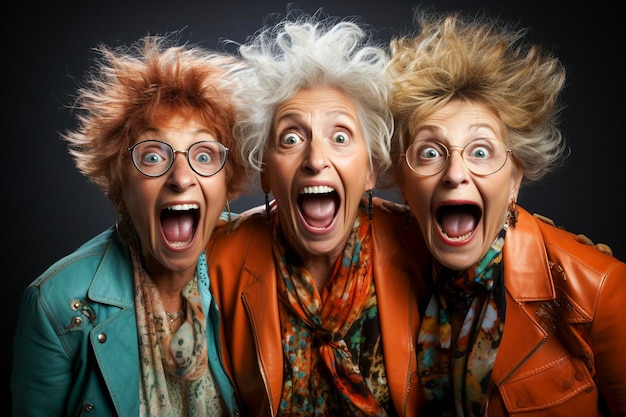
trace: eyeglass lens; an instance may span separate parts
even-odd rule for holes
[[[225,162],[228,149],[218,142],[212,141],[202,141],[195,143],[189,147],[187,151],[176,151],[167,143],[156,140],[148,140],[137,143],[130,148],[133,163],[138,170],[145,175],[156,177],[165,174],[173,164],[175,152],[185,153],[189,164],[194,171],[200,175],[205,176],[210,176],[215,174],[221,170]]]
[[[406,160],[410,168],[419,175],[434,175],[444,170],[448,163],[451,151],[456,150],[460,151],[465,164],[468,169],[475,174],[480,175],[489,175],[495,173],[503,167],[507,160],[509,151],[501,141],[489,139],[478,139],[468,143],[465,147],[447,147],[443,144],[437,141],[431,140],[423,140],[415,142],[407,149],[406,155]]]

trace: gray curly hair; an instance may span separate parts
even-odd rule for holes
[[[370,165],[380,172],[388,169],[391,165],[389,150],[391,137],[393,133],[393,118],[388,106],[390,85],[384,70],[389,58],[386,49],[377,45],[365,26],[354,21],[325,17],[319,12],[311,16],[294,12],[273,26],[266,26],[238,47],[239,53],[248,66],[237,73],[239,83],[235,93],[244,104],[238,117],[235,131],[240,141],[242,158],[247,161],[247,169],[262,171],[264,152],[267,148],[275,109],[301,89],[328,85],[338,88],[355,100],[369,155]]]

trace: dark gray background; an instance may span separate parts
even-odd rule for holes
[[[45,270],[47,266],[114,222],[114,209],[100,191],[77,172],[58,133],[75,125],[66,107],[75,88],[75,80],[82,80],[94,56],[92,48],[99,43],[113,45],[128,44],[147,34],[161,34],[182,29],[181,39],[212,48],[220,48],[220,37],[241,41],[262,26],[264,17],[273,12],[285,14],[287,1],[181,1],[122,2],[110,1],[63,1],[37,6],[30,2],[13,2],[12,12],[5,11],[2,28],[3,58],[3,144],[0,168],[6,191],[3,198],[4,237],[0,273],[6,290],[0,312],[2,357],[0,375],[6,381],[10,372],[12,340],[20,295],[26,285]],[[580,3],[528,0],[513,2],[460,0],[424,2],[441,11],[459,9],[473,11],[481,9],[531,28],[531,37],[553,51],[561,58],[568,70],[563,130],[573,152],[561,170],[539,184],[521,189],[520,206],[550,217],[566,229],[587,235],[595,241],[609,244],[618,258],[626,259],[624,193],[626,179],[624,133],[624,73],[623,69],[624,33],[621,29],[626,10],[625,3],[599,1]],[[320,7],[333,16],[358,16],[378,29],[380,37],[385,40],[410,28],[413,7],[419,2],[395,0],[376,1],[306,1],[297,4],[310,14]],[[234,211],[262,203],[262,195],[254,195],[232,204]],[[2,390],[7,399],[0,404],[9,404],[8,390]]]

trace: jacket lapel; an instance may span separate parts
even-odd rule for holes
[[[242,301],[246,306],[249,318],[253,331],[263,375],[267,382],[274,412],[278,409],[282,391],[283,377],[283,350],[281,336],[280,320],[278,312],[277,278],[274,263],[267,261],[273,259],[272,228],[267,226],[267,232],[253,233],[249,244],[252,249],[245,251],[252,256],[247,256],[240,278],[243,282]]]
[[[419,323],[419,312],[411,280],[422,280],[417,276],[419,268],[414,257],[405,255],[404,251],[415,249],[401,247],[392,224],[389,215],[377,210],[374,214],[372,225],[374,279],[376,290],[382,342],[384,350],[385,370],[396,409],[406,411],[404,407],[415,408],[415,404],[407,402],[416,397],[412,394],[408,399],[410,378],[417,378],[415,343],[412,336],[417,334]]]
[[[131,308],[122,310],[94,328],[90,335],[90,340],[98,364],[119,417],[134,416],[139,414],[139,380],[140,370],[138,362],[139,353],[137,340],[135,310]]]
[[[508,228],[505,244],[503,249],[504,267],[504,280],[506,291],[506,329],[504,333],[492,374],[492,378],[498,385],[506,381],[515,370],[544,343],[547,335],[535,316],[537,302],[555,299],[555,290],[552,281],[548,259],[540,231],[533,216],[519,207],[519,220],[516,228]]]
[[[117,412],[121,417],[139,415],[139,378],[140,372],[138,360],[139,354],[137,336],[137,326],[134,305],[134,287],[132,267],[125,252],[125,248],[120,245],[116,238],[112,238],[111,242],[94,277],[88,293],[89,298],[103,305],[101,315],[104,319],[90,332],[90,341],[102,375],[104,379]]]

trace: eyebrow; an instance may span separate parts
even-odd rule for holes
[[[476,130],[481,128],[485,128],[498,134],[498,127],[494,127],[486,123],[476,123],[468,126],[469,130]],[[431,124],[425,124],[417,126],[416,133],[424,130],[429,130],[438,132],[442,131],[441,127]]]

